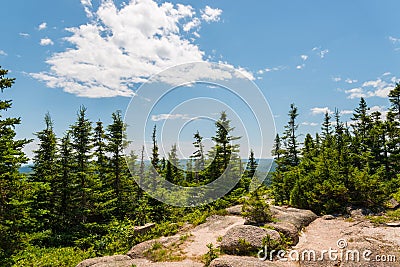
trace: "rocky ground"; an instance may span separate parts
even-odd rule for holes
[[[212,244],[224,251],[224,254],[211,262],[210,266],[215,267],[306,266],[384,266],[390,267],[400,266],[400,228],[398,224],[377,227],[364,218],[361,212],[352,212],[352,217],[348,218],[330,216],[318,217],[310,211],[290,208],[270,206],[276,221],[262,227],[247,225],[245,219],[240,216],[241,207],[237,206],[228,209],[229,216],[210,216],[206,223],[172,236],[147,241],[135,246],[125,255],[119,255],[90,259],[81,262],[77,267],[133,267],[199,267],[204,266],[203,257],[208,251],[207,244]],[[276,246],[284,240],[292,242],[292,246],[286,249],[285,254],[281,254],[280,260],[274,252],[272,261],[267,260],[263,261],[256,257],[242,256],[250,251],[258,251],[267,235],[269,238],[271,247]],[[158,255],[162,251],[163,259]],[[265,256],[261,252],[260,256]]]

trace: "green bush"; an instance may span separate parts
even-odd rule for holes
[[[19,253],[12,258],[13,263],[14,263],[13,267],[29,266],[30,267],[67,267],[76,266],[80,262],[84,260],[95,256],[93,250],[91,249],[85,251],[77,248],[68,247],[60,248],[45,248],[31,247],[26,250]]]
[[[251,224],[260,225],[262,225],[273,220],[269,207],[269,205],[265,199],[265,195],[261,196],[259,190],[256,190],[251,194],[250,198],[245,201],[242,208],[242,216],[248,220]]]

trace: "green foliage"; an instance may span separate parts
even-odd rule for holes
[[[12,257],[13,267],[27,266],[34,267],[51,267],[55,266],[60,267],[67,267],[76,266],[80,262],[88,258],[94,257],[95,255],[91,249],[85,251],[74,247],[50,248],[29,247],[29,248],[25,250],[20,252]]]
[[[219,257],[218,250],[214,248],[213,244],[211,243],[209,244],[207,244],[208,251],[203,257],[203,261],[205,265],[204,266],[208,267],[214,259],[215,259]]]
[[[380,112],[370,113],[366,101],[362,98],[353,115],[351,129],[341,122],[339,110],[335,112],[335,124],[333,128],[329,113],[325,114],[321,135],[317,134],[313,140],[311,135],[307,134],[299,157],[298,164],[294,164],[294,147],[290,148],[290,144],[285,144],[282,150],[281,141],[277,135],[273,152],[276,157],[277,168],[273,175],[272,184],[274,191],[275,202],[279,204],[288,204],[300,208],[310,209],[320,214],[344,212],[346,207],[353,205],[373,208],[382,207],[390,197],[399,195],[399,180],[397,176],[400,170],[400,149],[398,145],[400,138],[400,118],[397,114],[399,84],[391,91],[389,100],[393,104],[386,120],[382,120]],[[294,121],[296,113],[292,104],[289,114],[290,119],[285,131],[284,143],[290,137],[294,140],[297,136],[293,133],[296,129]]]
[[[245,201],[242,208],[242,216],[247,219],[251,223],[257,225],[261,225],[272,221],[272,215],[270,211],[269,206],[265,197],[262,193],[260,189],[252,192],[248,200]]]

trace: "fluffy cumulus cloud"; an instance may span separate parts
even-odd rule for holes
[[[193,37],[199,36],[197,32],[192,30],[199,27],[202,21],[210,22],[219,20],[222,10],[207,6],[196,16],[195,10],[189,5],[162,3],[151,0],[142,0],[132,1],[121,6],[117,6],[113,1],[109,0],[102,1],[97,10],[93,9],[91,0],[80,0],[90,22],[68,29],[71,34],[63,39],[71,45],[65,51],[53,54],[46,62],[49,66],[49,71],[30,74],[35,78],[44,82],[50,88],[62,88],[67,92],[84,97],[99,97],[130,96],[134,95],[132,88],[145,81],[151,76],[169,67],[187,62],[206,61],[206,55],[193,41]],[[43,45],[49,45],[51,41],[43,41]]]
[[[39,31],[43,30],[47,28],[47,24],[48,23],[45,22],[41,23],[38,27],[38,29]]]
[[[348,98],[352,99],[357,98],[361,98],[361,97],[365,98],[374,97],[386,98],[390,91],[394,89],[396,83],[400,80],[394,76],[390,76],[390,74],[386,73],[375,80],[371,80],[363,82],[360,86],[346,90],[345,89],[345,93],[348,94]]]
[[[4,50],[0,50],[0,56],[7,56],[7,54]]]
[[[204,21],[209,22],[215,22],[220,20],[220,17],[222,13],[222,10],[217,8],[211,8],[210,6],[206,6],[205,9],[201,10],[201,17]]]
[[[40,45],[43,46],[54,45],[54,42],[49,38],[44,38],[40,40]]]

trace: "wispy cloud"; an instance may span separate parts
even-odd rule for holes
[[[340,115],[349,115],[354,113],[354,111],[352,110],[341,110],[340,113]]]
[[[195,117],[191,117],[190,115],[186,114],[159,114],[157,115],[152,115],[151,118],[152,121],[172,120],[180,119],[185,120],[189,120],[197,118]]]
[[[349,84],[357,83],[359,81],[355,79],[353,79],[348,78],[344,81]]]
[[[24,38],[29,38],[30,36],[30,34],[21,32],[22,33],[19,33],[20,36]]]
[[[400,38],[395,37],[391,36],[388,37],[388,38],[391,43],[393,44],[395,52],[396,51],[400,51]]]
[[[307,60],[309,56],[307,55],[302,55],[300,56],[303,61],[306,61]]]
[[[327,107],[316,107],[311,109],[311,114],[313,115],[326,114],[324,113],[332,114],[333,112]]]
[[[132,88],[141,83],[146,82],[149,77],[169,67],[188,62],[207,62],[207,56],[194,41],[193,37],[199,36],[196,32],[188,31],[200,26],[197,21],[208,22],[219,21],[222,11],[208,6],[201,10],[199,16],[194,15],[195,10],[190,5],[173,4],[168,2],[160,3],[154,0],[131,1],[118,8],[113,1],[101,1],[100,6],[94,11],[90,0],[80,0],[89,18],[89,23],[66,29],[72,34],[64,39],[70,46],[64,51],[53,54],[46,62],[49,66],[49,70],[43,72],[30,74],[35,78],[44,82],[51,88],[61,88],[65,91],[83,97],[96,97],[133,96]],[[207,77],[207,73],[200,73],[203,77]],[[187,26],[188,21],[194,23]]]
[[[4,50],[0,50],[0,55],[3,56],[7,56],[8,55]]]
[[[338,76],[334,77],[332,77],[332,81],[337,82],[343,81],[342,80],[342,78]]]
[[[400,43],[400,38],[392,37],[394,36],[389,36],[388,39],[394,44]]]
[[[279,67],[274,67],[268,68],[270,67],[263,69],[261,69],[257,71],[258,74],[262,74],[272,72],[279,71],[287,69],[287,67],[285,66],[277,66]]]
[[[81,3],[84,8],[85,13],[88,18],[92,18],[93,17],[92,8],[92,4],[91,0],[81,0]]]
[[[307,122],[303,122],[300,124],[306,126],[310,126],[314,127],[319,125],[319,123],[311,122],[309,122],[305,121]]]
[[[206,6],[205,9],[201,10],[201,17],[204,21],[209,22],[216,22],[220,20],[220,17],[222,13],[222,10],[217,8],[211,8],[210,6]]]
[[[45,22],[41,23],[38,27],[38,29],[39,31],[43,30],[47,28],[47,24],[48,23]]]
[[[54,42],[49,38],[44,38],[40,40],[40,45],[43,46],[54,45]]]
[[[315,47],[311,50],[314,52],[322,59],[326,57],[325,56],[331,51],[328,49],[323,49],[320,47]]]

